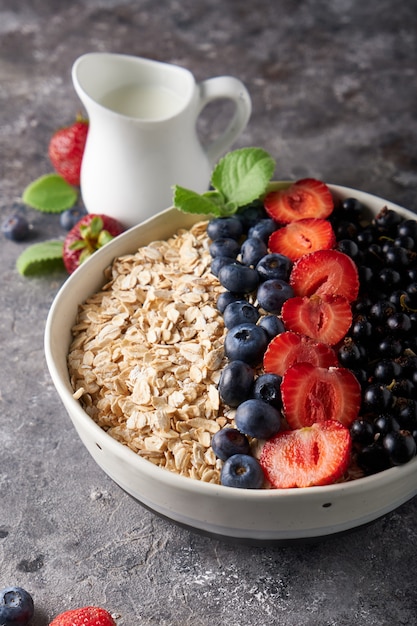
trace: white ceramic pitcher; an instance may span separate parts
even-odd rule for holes
[[[172,186],[177,184],[201,193],[207,190],[214,164],[230,147],[247,125],[251,111],[250,96],[241,81],[231,76],[220,76],[197,83],[190,71],[178,66],[138,57],[109,53],[88,53],[77,59],[72,68],[72,75],[74,87],[87,112],[90,124],[81,171],[81,195],[89,213],[105,213],[121,221],[128,228],[172,205]],[[235,105],[234,113],[223,133],[209,145],[202,146],[197,133],[197,119],[206,105],[215,99],[231,99]]]

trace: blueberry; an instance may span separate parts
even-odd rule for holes
[[[248,438],[245,435],[235,428],[229,427],[225,427],[214,434],[211,441],[212,448],[217,457],[224,461],[231,456],[238,454],[250,455],[250,446]]]
[[[265,209],[263,202],[260,200],[256,200],[251,203],[247,205],[240,207],[237,213],[236,212],[236,217],[242,221],[243,228],[246,233],[248,230],[262,219],[266,219],[268,216]]]
[[[5,219],[2,225],[2,231],[5,237],[8,239],[16,242],[25,240],[28,236],[30,231],[29,225],[27,219],[22,215],[18,213],[14,213]]]
[[[27,591],[20,587],[9,587],[1,590],[0,593],[0,622],[1,626],[25,626],[31,622],[34,612],[34,603],[32,597]]]
[[[243,401],[250,397],[251,390],[254,380],[254,371],[248,363],[238,360],[233,360],[223,368],[221,373],[218,387],[220,396],[223,402],[231,407],[237,407]]]
[[[258,261],[256,268],[262,281],[273,279],[278,279],[287,281],[292,267],[292,261],[287,257],[278,253],[268,253]]]
[[[221,484],[228,487],[233,487],[247,489],[258,489],[262,488],[264,481],[264,476],[263,471],[257,459],[249,455],[241,454],[235,454],[227,459],[224,463],[221,473]]]
[[[219,276],[219,273],[223,266],[234,263],[236,264],[238,263],[235,258],[231,257],[223,256],[219,256],[217,257],[212,259],[210,268],[213,275],[217,277]]]
[[[259,261],[263,257],[267,254],[267,246],[261,239],[252,237],[248,237],[243,243],[240,250],[242,263],[249,266],[255,266]]]
[[[253,226],[249,229],[248,233],[248,237],[256,237],[267,243],[271,234],[277,229],[277,223],[273,219],[269,218],[265,218],[260,220]]]
[[[213,241],[223,238],[231,238],[237,240],[239,240],[243,233],[242,221],[235,217],[225,217],[223,218],[215,218],[210,221],[207,226],[207,236]]]
[[[224,311],[223,315],[223,319],[226,327],[229,329],[239,324],[247,322],[255,325],[259,318],[259,313],[257,308],[246,300],[242,299],[243,300],[238,300],[229,304]]]
[[[285,326],[281,319],[277,315],[269,314],[271,315],[266,315],[262,317],[258,324],[260,326],[265,330],[269,338],[271,339],[285,331]]]
[[[237,406],[235,417],[235,423],[237,428],[246,435],[260,439],[268,439],[279,431],[282,417],[280,412],[270,404],[262,400],[256,399],[249,399]]]
[[[278,279],[270,279],[260,284],[258,289],[257,296],[259,306],[267,312],[279,314],[284,303],[288,299],[294,296],[294,292],[291,286],[285,281]]]
[[[267,373],[265,374],[261,374],[255,381],[253,388],[252,394],[254,398],[266,402],[279,410],[282,405],[282,401],[280,388],[282,377],[272,373]]]
[[[209,247],[209,251],[212,258],[221,257],[229,257],[236,258],[240,250],[240,246],[238,242],[234,239],[230,238],[219,238],[212,242]]]
[[[244,323],[234,327],[227,332],[224,343],[225,354],[230,361],[240,360],[245,362],[253,367],[260,364],[269,341],[267,334],[261,327],[254,324]]]
[[[229,304],[238,300],[243,300],[244,296],[241,294],[236,294],[229,291],[224,291],[219,295],[217,299],[216,304],[218,310],[222,315],[228,304]]]
[[[258,273],[255,269],[236,262],[224,265],[218,272],[218,278],[222,286],[229,291],[246,294],[254,291],[257,289],[259,282],[259,277]]]
[[[75,206],[66,210],[61,213],[60,218],[60,224],[63,229],[69,231],[77,224],[79,220],[87,214],[86,208],[82,207]]]

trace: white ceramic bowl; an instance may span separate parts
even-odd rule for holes
[[[146,507],[171,520],[194,530],[225,538],[255,543],[309,540],[347,531],[373,521],[396,508],[417,494],[417,458],[405,465],[347,483],[328,486],[282,490],[244,490],[214,485],[179,476],[152,464],[106,434],[84,411],[78,401],[73,398],[67,368],[66,359],[71,337],[70,331],[76,316],[78,305],[100,288],[104,281],[102,272],[116,256],[134,252],[138,247],[156,239],[168,238],[178,227],[187,226],[202,218],[183,214],[174,209],[168,209],[119,236],[96,253],[66,281],[54,300],[47,319],[45,334],[45,348],[47,364],[56,389],[82,441],[100,467],[124,490]],[[385,205],[398,211],[405,216],[416,218],[413,214],[400,207],[375,196],[344,187],[328,185],[336,198],[356,197],[376,213]]]

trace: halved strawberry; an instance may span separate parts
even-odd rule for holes
[[[321,181],[311,178],[306,178],[297,181],[285,189],[270,192],[264,199],[264,205],[269,216],[279,223],[284,224],[301,219],[314,217],[317,218],[327,218],[332,212],[334,207],[334,203],[332,195],[328,187]]]
[[[361,404],[361,388],[359,382],[350,370],[340,367],[334,367],[326,368],[314,366],[308,363],[298,363],[288,369],[284,375],[281,384],[281,392],[285,418],[289,426],[294,429],[328,420],[338,420],[348,428],[358,415]]]
[[[343,339],[352,324],[352,311],[348,301],[344,296],[315,295],[311,297],[306,296],[289,298],[282,307],[281,314],[286,329],[303,334],[325,344],[334,345]]]
[[[259,460],[265,475],[272,488],[281,489],[297,487],[307,487],[331,484],[343,476],[350,462],[352,443],[349,430],[338,421],[329,420],[295,430],[290,430],[279,432],[264,444]]]
[[[359,281],[357,267],[350,257],[343,253],[336,250],[318,250],[299,259],[292,268],[290,276],[290,283],[297,296],[328,295],[342,295],[350,302],[356,299],[359,291]]]
[[[336,353],[327,345],[316,341],[306,336],[289,331],[287,331],[278,335],[271,340],[264,355],[263,364],[264,371],[267,373],[273,373],[283,377],[288,368],[298,363],[305,362],[326,368],[339,365]]]
[[[305,218],[290,223],[278,229],[272,233],[269,239],[268,246],[272,253],[280,253],[295,261],[304,255],[319,250],[332,248],[335,245],[336,239],[332,226],[328,220],[319,218]]]

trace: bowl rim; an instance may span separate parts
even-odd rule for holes
[[[178,213],[174,207],[170,207],[139,224],[130,228],[99,250],[87,261],[68,277],[58,291],[52,303],[47,316],[44,334],[44,349],[46,361],[52,381],[76,428],[86,428],[93,435],[98,447],[102,445],[114,452],[116,456],[127,456],[129,463],[133,463],[144,475],[161,481],[170,487],[191,493],[205,494],[225,498],[243,498],[255,502],[260,498],[289,499],[304,497],[323,499],[344,492],[363,492],[373,491],[376,485],[380,487],[395,480],[403,480],[417,471],[417,457],[403,465],[393,467],[378,473],[344,482],[339,482],[328,485],[301,488],[297,487],[284,489],[242,489],[201,481],[177,474],[154,464],[137,454],[126,445],[116,440],[97,424],[82,408],[80,402],[73,397],[73,391],[70,384],[68,370],[61,365],[61,370],[66,370],[66,378],[56,363],[53,333],[57,318],[62,312],[62,301],[66,294],[76,288],[86,271],[104,270],[115,256],[129,253],[127,246],[132,243],[132,250],[143,244],[136,244],[138,230],[142,233],[142,239],[146,239],[146,235],[157,222],[162,225],[167,222],[167,216]],[[417,219],[411,211],[373,194],[348,187],[328,183],[328,186],[336,198],[353,196],[366,204],[367,200],[395,209],[406,217]],[[187,227],[194,223],[207,219],[204,215],[186,215],[181,213],[182,218],[179,228]],[[267,190],[274,190],[288,186],[293,181],[273,181]],[[124,253],[114,252],[121,247],[125,249]],[[90,296],[95,292],[92,288]],[[81,302],[77,299],[77,307]],[[100,284],[104,283],[103,277]]]

